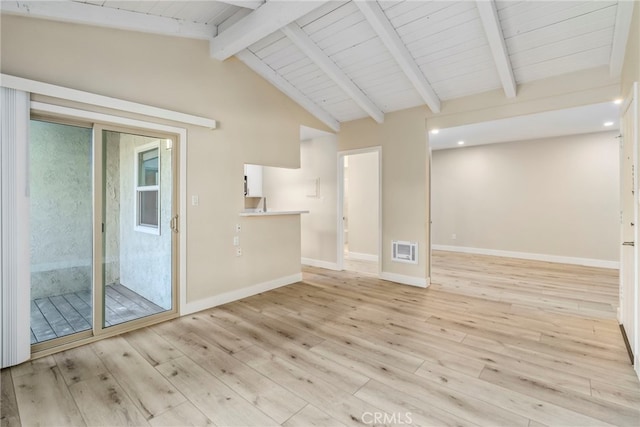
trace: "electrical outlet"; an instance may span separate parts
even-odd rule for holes
[[[233,241],[233,245],[235,246],[239,246],[240,242],[240,240],[239,236],[234,236]]]
[[[236,224],[235,229],[236,232],[240,232],[241,230],[241,226],[240,224]]]
[[[456,240],[457,239],[457,235],[455,233],[451,235],[452,240]]]
[[[237,249],[236,247],[236,255],[237,257],[242,256],[242,249],[238,247]]]

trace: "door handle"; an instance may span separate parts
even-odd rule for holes
[[[173,232],[178,233],[178,215],[176,215],[170,219],[170,227]]]
[[[623,242],[622,245],[625,246],[633,246],[631,247],[635,246],[635,243],[633,241],[629,241],[627,242]]]

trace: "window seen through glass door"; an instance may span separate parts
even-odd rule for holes
[[[105,220],[105,231],[103,237],[104,311],[104,326],[107,327],[171,310],[173,301],[172,270],[172,231],[169,225],[172,215],[172,143],[166,139],[106,130],[102,133],[103,147],[103,184],[104,188],[103,213]]]

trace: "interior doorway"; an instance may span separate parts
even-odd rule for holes
[[[374,275],[378,275],[381,270],[381,166],[381,151],[379,147],[374,147],[368,149],[340,152],[338,158],[338,205],[339,209],[338,240],[338,264],[341,269]]]

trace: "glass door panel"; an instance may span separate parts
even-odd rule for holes
[[[92,129],[88,128],[35,120],[31,120],[29,155],[30,184],[31,310],[31,344],[37,344],[92,329],[93,296],[92,287],[93,208],[92,203]]]
[[[173,306],[172,231],[169,225],[173,216],[172,140],[108,130],[102,130],[102,143],[103,219],[104,223],[103,246],[103,327],[109,327],[171,310]]]

